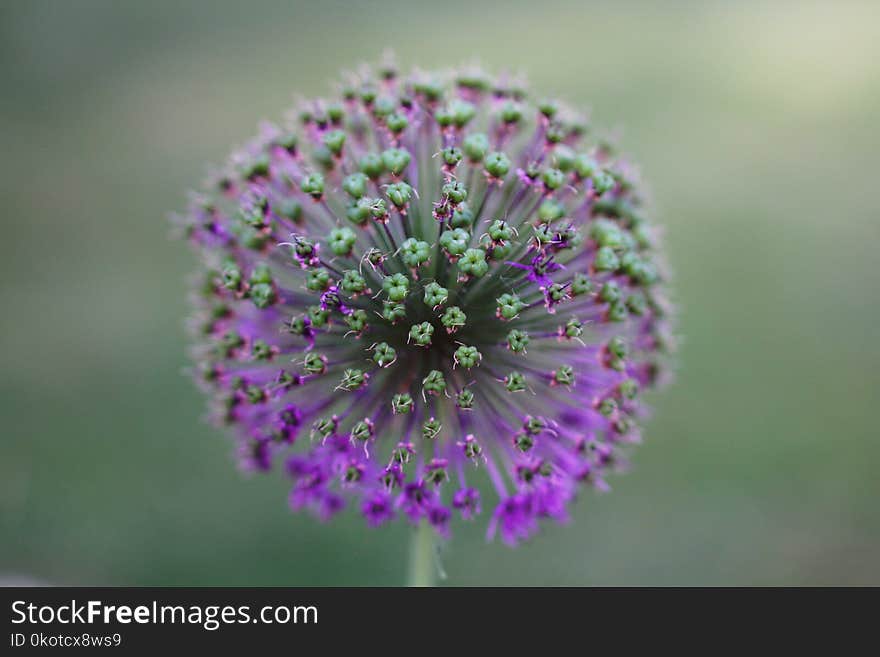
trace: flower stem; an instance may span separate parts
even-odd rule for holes
[[[436,568],[434,561],[434,531],[429,522],[421,521],[417,527],[411,539],[408,587],[431,587],[434,583],[434,575]]]

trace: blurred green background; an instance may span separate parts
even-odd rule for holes
[[[612,479],[613,494],[581,496],[571,526],[553,526],[516,551],[484,540],[485,522],[458,524],[443,556],[449,584],[880,584],[880,432],[876,426],[880,387],[878,239],[880,153],[880,3],[808,3],[458,2],[419,6],[405,2],[80,2],[4,2],[0,11],[0,192],[2,207],[0,309],[0,575],[64,584],[393,585],[403,583],[409,530],[404,524],[371,532],[353,515],[328,525],[288,512],[282,476],[244,478],[232,464],[230,441],[201,422],[202,399],[185,376],[185,277],[195,262],[184,245],[169,240],[167,212],[184,207],[185,192],[265,119],[280,119],[295,93],[325,95],[336,73],[393,46],[402,63],[431,67],[480,59],[488,68],[523,70],[535,88],[590,106],[596,125],[622,129],[622,142],[651,181],[676,276],[682,346],[676,385],[654,398],[656,409],[630,474]]]

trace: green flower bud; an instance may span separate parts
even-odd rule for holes
[[[550,190],[555,190],[561,187],[565,182],[565,174],[558,169],[552,168],[547,168],[542,173],[542,180],[546,188]]]
[[[345,227],[339,227],[331,230],[327,240],[329,247],[334,254],[338,256],[349,256],[357,240],[357,236],[351,228]]]
[[[503,381],[508,392],[520,392],[526,390],[525,377],[520,372],[514,371],[505,377]]]
[[[618,406],[616,401],[612,397],[608,397],[600,401],[598,408],[600,414],[606,417],[611,417],[617,410]]]
[[[452,228],[470,228],[473,223],[473,213],[466,202],[462,202],[453,211],[452,217],[450,221]]]
[[[432,324],[428,322],[421,322],[423,323],[413,325],[410,330],[409,335],[409,340],[420,346],[427,346],[431,344],[431,338],[435,329]]]
[[[408,118],[404,115],[399,113],[393,113],[386,118],[386,126],[394,135],[399,135],[405,131],[409,124]]]
[[[255,360],[270,360],[273,354],[272,349],[264,340],[256,340],[252,346],[252,355]]]
[[[252,285],[248,292],[249,296],[257,308],[262,309],[266,308],[275,303],[277,299],[275,291],[272,285],[265,283],[260,283]]]
[[[373,435],[373,423],[368,419],[364,419],[364,420],[357,422],[353,427],[350,433],[350,440],[358,442],[364,442],[370,439]]]
[[[345,177],[342,184],[344,191],[355,200],[362,198],[366,195],[369,178],[363,172],[356,172]]]
[[[474,393],[468,388],[463,388],[456,396],[456,405],[463,410],[468,410],[473,408],[474,402]]]
[[[444,231],[441,235],[439,241],[441,247],[450,255],[455,257],[459,257],[463,255],[467,249],[470,239],[470,235],[464,228],[454,228],[456,229]]]
[[[541,222],[545,223],[549,223],[562,218],[565,214],[565,209],[563,205],[554,199],[548,199],[543,201],[538,210],[538,217]]]
[[[522,108],[516,103],[509,101],[502,106],[500,113],[501,118],[504,123],[511,124],[519,122],[522,117]]]
[[[424,303],[430,307],[434,308],[443,304],[448,300],[448,290],[435,282],[431,282],[424,286]]]
[[[442,427],[438,420],[431,418],[422,423],[422,435],[427,440],[432,440],[436,438]]]
[[[635,380],[630,378],[631,379],[626,379],[619,384],[618,388],[623,398],[630,400],[637,398],[639,388],[638,384]]]
[[[575,318],[571,318],[566,322],[564,333],[566,337],[571,338],[576,338],[581,336],[583,331],[583,323]]]
[[[368,316],[365,310],[357,309],[350,314],[345,316],[345,321],[350,330],[360,334],[367,326]]]
[[[401,393],[399,394],[395,394],[392,399],[392,410],[394,414],[403,414],[411,412],[413,410],[414,404],[412,397],[409,393]]]
[[[304,177],[301,182],[301,190],[306,194],[317,200],[323,196],[324,190],[324,177],[318,173],[312,173]]]
[[[407,314],[405,304],[390,302],[385,302],[383,305],[382,315],[384,319],[393,324],[405,318]]]
[[[600,291],[599,296],[600,300],[606,303],[611,303],[620,300],[622,297],[622,293],[618,284],[613,281],[609,281],[604,284]]]
[[[489,266],[485,258],[486,255],[484,249],[474,248],[469,248],[464,253],[458,262],[459,270],[465,274],[475,277],[480,277],[484,275],[488,272]]]
[[[470,369],[476,365],[481,359],[481,354],[475,347],[471,346],[461,345],[455,350],[453,358],[454,362],[466,369]]]
[[[311,375],[323,374],[326,370],[326,366],[327,360],[325,356],[314,352],[308,352],[305,356],[303,366],[304,371]]]
[[[400,209],[405,207],[411,198],[413,191],[411,186],[404,182],[389,184],[385,189],[385,193],[387,197],[396,207]]]
[[[525,307],[525,305],[516,294],[506,293],[497,298],[497,303],[498,307],[496,313],[497,317],[507,320],[513,320]]]
[[[591,293],[593,287],[592,283],[590,280],[584,273],[576,273],[573,278],[570,286],[571,294],[575,296]]]
[[[504,220],[496,219],[491,224],[487,232],[490,238],[495,242],[505,242],[512,239],[515,234],[514,228]]]
[[[593,266],[596,271],[616,271],[620,265],[620,260],[612,248],[606,246],[598,249],[594,259]]]
[[[430,256],[430,244],[413,238],[407,238],[401,246],[400,251],[403,262],[410,268],[416,268],[427,262]]]
[[[530,341],[530,338],[527,332],[519,329],[513,329],[508,333],[507,340],[509,349],[515,353],[524,353]]]
[[[361,158],[359,164],[360,171],[371,179],[375,180],[383,174],[385,170],[385,166],[382,157],[375,153],[368,153]]]
[[[494,178],[505,178],[511,167],[511,161],[505,153],[501,152],[493,152],[486,156],[484,165],[487,172]]]
[[[567,365],[562,365],[553,374],[553,380],[556,384],[568,386],[573,385],[575,378],[573,368]]]
[[[556,167],[563,172],[568,172],[572,170],[574,166],[576,156],[573,150],[569,147],[563,144],[557,144],[553,150],[553,160]]]
[[[345,270],[343,273],[343,277],[340,283],[340,288],[344,294],[351,296],[362,293],[366,290],[366,282],[363,276],[356,270]]]
[[[409,280],[404,274],[396,273],[386,277],[383,281],[382,286],[390,301],[398,303],[404,301],[408,293],[409,287]]]
[[[333,155],[338,156],[341,154],[346,138],[346,133],[341,130],[334,130],[324,134],[322,140],[324,145]]]
[[[348,391],[351,391],[359,389],[366,385],[368,375],[359,369],[346,369],[343,374],[342,380],[337,389]]]
[[[461,149],[454,147],[447,147],[442,150],[441,155],[446,166],[453,168],[460,162],[463,157]]]
[[[624,322],[628,316],[628,312],[626,304],[619,300],[611,303],[608,309],[607,314],[609,321],[616,322]]]
[[[308,273],[306,285],[307,289],[314,291],[324,291],[330,286],[330,275],[329,271],[323,268],[321,268],[312,270]]]
[[[406,149],[398,148],[389,148],[383,152],[381,156],[384,167],[394,175],[397,176],[403,172],[409,164],[411,159],[410,153]]]
[[[424,393],[428,395],[433,394],[443,394],[446,389],[446,382],[443,373],[438,370],[431,370],[423,380],[422,385]]]
[[[318,305],[314,305],[307,308],[307,312],[312,326],[318,328],[325,326],[328,322],[330,314],[330,311],[325,309]]]
[[[450,333],[465,325],[466,321],[466,314],[457,306],[450,306],[444,313],[441,319],[441,321]]]
[[[395,361],[396,357],[396,351],[387,342],[382,342],[374,346],[373,351],[373,360],[381,367],[386,367]]]
[[[443,185],[442,192],[443,196],[453,203],[457,204],[462,202],[467,198],[468,192],[463,183],[456,181],[452,181]]]
[[[609,191],[614,187],[615,183],[614,179],[611,175],[604,171],[595,171],[592,176],[593,188],[597,195],[600,196]]]
[[[476,133],[467,136],[463,141],[462,145],[462,149],[470,161],[475,163],[482,161],[489,149],[489,139],[484,133]]]

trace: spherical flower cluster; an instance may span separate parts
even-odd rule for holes
[[[582,485],[604,489],[606,473],[624,464],[626,447],[639,439],[636,420],[644,411],[639,392],[658,383],[668,343],[668,316],[655,233],[643,214],[643,198],[635,171],[607,142],[589,140],[585,119],[558,101],[532,99],[515,77],[490,78],[477,69],[403,76],[390,64],[349,76],[336,100],[305,102],[283,127],[268,125],[215,175],[178,220],[205,263],[194,297],[197,375],[212,399],[211,418],[234,429],[242,465],[262,471],[281,466],[292,481],[290,505],[328,518],[351,503],[373,527],[398,517],[429,524],[445,537],[453,515],[472,518],[486,509],[488,533],[512,545],[534,533],[541,518],[566,519],[567,507]]]

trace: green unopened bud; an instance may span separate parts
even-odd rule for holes
[[[524,453],[530,451],[534,446],[535,440],[530,434],[517,434],[514,438],[514,446],[520,451]]]
[[[351,228],[343,226],[332,229],[328,237],[328,244],[332,252],[338,256],[349,256],[357,240],[357,236]]]
[[[361,370],[359,369],[346,369],[343,374],[342,380],[337,389],[348,391],[353,391],[361,388],[365,386],[369,375]]]
[[[428,322],[421,322],[423,323],[413,325],[410,330],[409,335],[409,340],[420,346],[427,346],[431,344],[431,340],[434,330],[433,325]]]
[[[385,170],[385,166],[382,158],[379,154],[373,153],[368,153],[361,158],[359,162],[360,171],[371,179],[375,180],[383,174]]]
[[[404,275],[399,272],[387,277],[383,280],[382,286],[390,301],[398,303],[405,300],[409,289],[409,279]]]
[[[503,382],[508,392],[520,392],[526,390],[525,377],[519,372],[513,371],[504,378]]]
[[[314,291],[324,291],[330,286],[330,275],[329,271],[323,268],[311,270],[308,274],[306,284],[307,289]]]
[[[424,286],[424,303],[430,307],[434,308],[443,304],[448,300],[449,290],[441,286],[435,282],[431,282]]]
[[[607,313],[608,320],[614,322],[622,322],[626,320],[629,314],[625,303],[620,300],[610,303]]]
[[[347,175],[343,181],[342,186],[345,192],[354,199],[360,199],[366,195],[368,182],[368,177],[363,172],[358,172]]]
[[[593,263],[594,269],[598,271],[615,271],[620,265],[619,259],[612,248],[606,246],[599,249],[596,254]]]
[[[466,202],[462,202],[454,210],[450,221],[451,228],[470,228],[474,222],[473,213]]]
[[[594,190],[598,196],[600,196],[609,191],[615,186],[615,180],[609,173],[600,170],[593,173],[591,177]]]
[[[252,346],[252,355],[255,360],[270,360],[273,354],[272,349],[269,344],[262,340],[255,340]]]
[[[469,248],[464,253],[458,262],[459,269],[463,273],[475,277],[480,277],[484,275],[488,272],[489,266],[486,260],[486,255],[484,249],[474,248]]]
[[[392,410],[394,414],[403,414],[408,413],[413,410],[414,404],[412,397],[409,393],[400,393],[394,395],[392,399]]]
[[[623,381],[619,384],[619,391],[623,398],[631,400],[637,397],[639,388],[638,384],[635,380],[630,378]]]
[[[566,323],[564,332],[566,337],[571,338],[576,338],[581,336],[583,331],[583,323],[575,318],[571,318]]]
[[[406,149],[398,148],[389,148],[383,152],[381,157],[384,167],[395,176],[400,175],[410,163],[411,157],[410,153]]]
[[[247,294],[257,308],[262,309],[266,308],[274,304],[277,299],[274,287],[266,283],[259,283],[251,286]]]
[[[570,172],[574,166],[576,156],[573,150],[569,147],[563,144],[557,144],[553,150],[553,161],[555,165],[561,172]]]
[[[569,289],[570,289],[572,295],[576,296],[590,293],[593,288],[592,282],[590,280],[584,273],[576,273],[573,278]]]
[[[414,191],[411,186],[404,182],[389,184],[385,189],[385,193],[388,199],[399,209],[404,208],[410,200]]]
[[[428,440],[432,440],[436,438],[442,427],[439,421],[432,417],[424,422],[422,425],[422,436]]]
[[[512,239],[515,233],[514,228],[504,220],[496,219],[491,224],[487,232],[490,238],[495,242],[505,242]]]
[[[629,312],[637,316],[642,316],[646,309],[646,302],[644,296],[640,294],[635,294],[627,297],[625,301],[626,306]]]
[[[530,338],[527,332],[519,329],[513,329],[508,333],[507,340],[509,349],[515,353],[524,353],[530,341]]]
[[[363,442],[367,441],[373,436],[374,428],[373,424],[370,420],[365,418],[365,419],[356,423],[353,427],[350,434],[350,438],[352,441]]]
[[[364,292],[366,289],[366,282],[363,276],[356,270],[345,270],[343,273],[343,277],[340,283],[340,289],[345,294],[351,296]]]
[[[484,163],[485,169],[493,178],[502,178],[506,176],[511,167],[511,162],[508,156],[502,152],[494,152],[487,155]]]
[[[553,374],[553,380],[556,384],[568,386],[573,385],[575,378],[573,368],[567,365],[563,365],[556,370]]]
[[[393,113],[386,118],[386,126],[394,135],[399,135],[405,131],[409,124],[408,118],[404,115],[399,113]]]
[[[393,324],[405,318],[407,314],[405,305],[401,303],[389,302],[385,302],[383,305],[382,315],[385,320]]]
[[[313,173],[304,177],[301,182],[301,190],[306,194],[317,200],[323,196],[324,190],[324,177],[318,173]]]
[[[313,352],[308,352],[304,358],[303,367],[304,371],[311,375],[322,374],[326,371],[327,358],[320,354]]]
[[[450,255],[455,257],[459,257],[463,255],[467,249],[470,239],[470,234],[463,228],[454,228],[456,229],[444,231],[441,235],[439,242],[441,247]]]
[[[466,314],[457,306],[451,306],[446,310],[440,320],[450,333],[465,325],[466,321]]]
[[[565,207],[560,203],[553,199],[547,199],[539,206],[538,215],[539,220],[544,223],[549,223],[562,218],[565,214]]]
[[[401,246],[400,250],[401,258],[406,265],[411,268],[416,268],[427,262],[430,256],[430,244],[424,241],[417,240],[414,238],[407,238]]]
[[[323,308],[319,305],[315,305],[307,307],[307,312],[312,326],[318,328],[325,326],[328,322],[330,314],[329,310]]]
[[[461,345],[455,350],[453,358],[455,363],[466,369],[470,369],[476,365],[481,359],[481,354],[475,347],[471,346]]]
[[[442,373],[438,370],[431,370],[423,380],[422,385],[424,393],[428,395],[435,394],[443,394],[446,389],[446,382]]]
[[[456,405],[463,410],[468,410],[473,408],[474,402],[474,393],[468,388],[463,388],[456,396]]]
[[[341,130],[334,130],[324,134],[322,140],[325,147],[334,155],[338,156],[341,154],[346,138],[346,133]]]
[[[496,314],[499,318],[507,320],[512,320],[524,309],[525,305],[516,294],[506,293],[497,298],[497,309]]]
[[[382,342],[374,346],[373,351],[373,360],[381,367],[386,367],[394,362],[396,358],[396,351],[387,342]]]
[[[511,124],[519,122],[522,117],[522,110],[519,104],[509,101],[502,106],[500,113],[500,117],[504,123]]]
[[[606,303],[611,303],[620,300],[622,296],[621,290],[618,284],[613,281],[607,281],[600,290],[599,296],[600,300]]]
[[[476,163],[482,161],[489,149],[489,139],[484,133],[476,133],[467,136],[463,141],[462,145],[462,149],[469,160]]]
[[[451,181],[443,185],[442,192],[443,196],[447,198],[451,202],[455,204],[461,203],[467,198],[468,192],[464,184],[459,181]]]
[[[561,187],[565,181],[565,174],[558,169],[552,168],[545,169],[542,174],[542,180],[546,188],[550,190],[555,190]]]
[[[464,156],[460,148],[454,147],[446,147],[441,153],[444,162],[447,167],[455,168]]]
[[[367,327],[368,316],[365,310],[361,309],[356,309],[350,314],[345,316],[345,321],[349,329],[357,333],[361,332]]]
[[[618,407],[617,403],[612,397],[608,397],[600,401],[598,408],[599,413],[605,417],[609,417],[613,415],[616,411]]]

